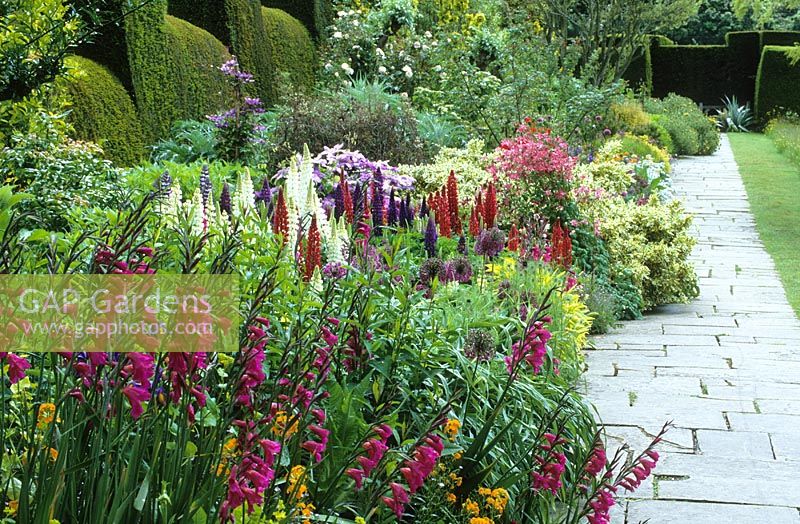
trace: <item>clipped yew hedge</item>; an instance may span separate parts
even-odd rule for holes
[[[762,118],[768,115],[771,110],[786,109],[796,112],[800,112],[800,96],[798,96],[798,88],[800,88],[800,64],[792,65],[786,53],[791,48],[788,46],[766,46],[763,50],[756,81],[755,110],[757,115]]]
[[[236,55],[242,69],[253,74],[255,78],[255,85],[251,94],[258,96],[267,103],[273,103],[277,98],[275,70],[270,39],[267,34],[259,0],[169,0],[169,13],[187,21],[208,31],[229,48],[231,53]]]
[[[653,71],[652,90],[653,96],[661,98],[672,92],[706,104],[718,104],[721,97],[727,94],[725,90],[727,85],[729,76],[728,63],[728,47],[720,45],[699,45],[695,46],[673,45],[658,45],[651,48],[651,58]]]
[[[228,87],[222,75],[216,68],[230,57],[225,46],[210,33],[185,21],[166,15],[166,3],[162,0],[147,5],[125,19],[126,40],[133,88],[137,107],[149,141],[166,136],[174,122],[181,119],[198,118],[221,109],[229,98]]]
[[[311,33],[316,38],[324,37],[326,28],[332,23],[334,11],[333,4],[333,0],[262,0],[263,5],[267,7],[281,9],[300,21]]]
[[[303,24],[298,20],[282,10],[262,7],[262,15],[266,34],[269,40],[271,50],[272,62],[276,75],[287,74],[292,87],[305,90],[313,87],[315,79],[315,47],[309,32]]]
[[[122,84],[109,69],[89,59],[78,56],[70,56],[65,61],[72,72],[67,85],[67,94],[70,100],[70,109],[69,120],[73,127],[76,139],[96,142],[102,145],[107,158],[120,165],[128,166],[133,165],[143,157],[145,146],[142,137],[142,127],[130,96]]]

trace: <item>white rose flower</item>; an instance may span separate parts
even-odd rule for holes
[[[381,74],[386,74],[387,72],[387,68],[383,66],[381,66],[378,68],[378,72]]]
[[[412,68],[408,65],[407,65],[403,67],[402,70],[407,78],[412,78],[413,76],[413,72]]]
[[[413,47],[416,49],[420,49],[422,45],[419,41],[415,41],[417,42],[414,42]]]
[[[424,34],[425,37],[429,39],[432,38],[433,35],[432,34],[430,31],[426,31]]]
[[[338,31],[337,31],[333,34],[333,38],[338,39],[344,38],[342,32]]]

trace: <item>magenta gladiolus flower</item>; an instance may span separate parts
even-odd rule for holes
[[[8,365],[8,375],[11,384],[15,384],[25,377],[25,370],[29,369],[31,366],[27,359],[11,353],[0,353],[0,359],[4,359]]]
[[[150,398],[150,394],[146,388],[141,386],[127,386],[122,389],[122,393],[126,396],[131,406],[131,415],[134,420],[138,419],[142,415],[143,411],[142,402],[148,401]]]

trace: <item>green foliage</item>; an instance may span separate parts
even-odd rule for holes
[[[765,134],[771,138],[779,151],[794,161],[800,167],[800,118],[795,114],[788,114],[771,119],[766,127]]]
[[[649,114],[645,112],[642,102],[638,100],[627,98],[618,103],[612,104],[609,113],[610,118],[608,124],[612,130],[621,131],[635,135],[646,136],[655,141],[656,145],[662,148],[669,154],[675,154],[675,148],[669,132]]]
[[[222,42],[238,60],[243,70],[254,75],[255,81],[250,94],[256,96],[269,103],[274,103],[278,95],[275,69],[272,60],[271,41],[266,32],[259,0],[170,0],[169,5],[169,13],[209,32]]]
[[[723,99],[724,105],[723,109],[718,110],[715,116],[718,125],[721,130],[728,132],[748,132],[748,127],[752,125],[754,120],[752,111],[749,104],[740,105],[735,96],[728,98],[727,96]]]
[[[763,118],[771,111],[780,109],[794,111],[800,111],[800,100],[797,96],[796,90],[800,77],[800,64],[793,65],[786,53],[792,48],[776,46],[765,46],[763,51],[756,82],[755,112],[759,118]]]
[[[308,30],[317,38],[321,38],[325,36],[328,26],[332,23],[334,16],[334,0],[262,0],[262,3],[267,7],[280,9],[286,12],[303,23]]]
[[[121,191],[118,184],[118,174],[109,161],[102,159],[103,151],[94,144],[71,141],[56,134],[41,133],[36,135],[17,135],[12,138],[11,145],[0,151],[0,178],[14,184],[18,189],[28,191],[33,197],[23,202],[23,209],[33,215],[25,222],[32,227],[41,227],[50,230],[65,230],[68,226],[67,216],[74,213],[80,214],[95,206],[103,208],[117,206],[121,200]]]
[[[386,104],[384,95],[345,91],[341,93],[317,93],[313,95],[296,94],[288,99],[286,105],[279,110],[274,138],[278,160],[288,159],[307,144],[311,152],[319,152],[332,144],[342,144],[348,149],[361,151],[367,158],[384,159],[394,165],[401,163],[421,163],[431,156],[418,134],[416,117],[407,100],[396,97],[397,104]]]
[[[586,209],[590,216],[601,219],[601,231],[610,255],[610,269],[612,277],[623,276],[622,272],[629,271],[632,279],[641,292],[645,309],[668,303],[686,302],[698,295],[697,278],[688,259],[695,242],[688,230],[692,220],[685,213],[680,202],[676,201],[664,205],[654,196],[643,206],[619,198],[597,201]]]
[[[262,8],[262,16],[265,26],[265,32],[270,41],[269,47],[271,51],[271,65],[276,73],[288,76],[290,85],[295,89],[303,89],[308,90],[314,86],[316,65],[314,44],[308,31],[299,21],[285,12],[278,9]]]
[[[169,137],[162,140],[153,146],[152,160],[156,162],[166,161],[190,164],[198,160],[213,160],[217,158],[217,146],[216,127],[209,121],[191,121],[179,121],[174,124]]]
[[[69,49],[79,40],[83,25],[78,12],[70,7],[69,3],[62,0],[18,0],[0,3],[0,78],[0,102],[22,100],[28,97],[43,84],[51,82],[65,72],[63,60]]]
[[[472,140],[463,148],[442,148],[429,164],[399,166],[401,174],[413,177],[415,181],[414,185],[416,196],[425,196],[440,189],[444,186],[451,171],[455,172],[458,181],[459,195],[462,200],[471,200],[478,190],[488,179],[490,175],[486,170],[490,161],[484,150],[484,143],[479,140]]]
[[[626,134],[621,139],[621,150],[628,156],[634,156],[640,158],[645,158],[650,157],[654,161],[664,164],[666,172],[670,171],[669,153],[665,148],[659,147],[655,139],[645,135],[639,136],[630,134]]]
[[[661,45],[651,48],[653,75],[653,85],[652,96],[663,97],[672,92],[688,97],[698,103],[715,104],[727,90],[727,83],[729,76],[727,67],[728,57],[728,46],[715,46],[709,45],[699,46],[667,46]]]
[[[703,113],[692,100],[674,94],[670,94],[662,100],[652,99],[646,100],[644,106],[646,111],[655,115],[654,119],[668,131],[673,142],[675,155],[708,155],[716,151],[719,144],[719,132],[714,122]]]
[[[128,50],[136,104],[148,137],[152,140],[166,136],[175,121],[201,117],[223,107],[229,90],[218,68],[229,56],[224,46],[209,33],[184,21],[165,14],[166,4],[161,1],[157,1],[137,11],[125,19]]]
[[[144,151],[144,144],[142,140],[142,128],[132,101],[122,85],[108,69],[88,59],[76,56],[67,58],[66,64],[71,70],[67,85],[70,107],[69,120],[74,129],[74,136],[80,140],[89,140],[100,144],[107,157],[116,163],[123,165],[131,165],[142,158]]]
[[[743,19],[736,17],[733,11],[731,0],[705,0],[701,4],[697,14],[688,20],[686,24],[667,33],[669,37],[681,44],[723,44],[727,38],[728,33],[736,31],[746,31],[754,28],[752,20],[747,17]]]

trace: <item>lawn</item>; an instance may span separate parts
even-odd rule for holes
[[[755,218],[759,234],[767,250],[774,259],[789,300],[796,313],[800,311],[800,230],[797,226],[800,221],[800,169],[777,150],[775,144],[766,136],[759,134],[728,134],[744,182]]]

